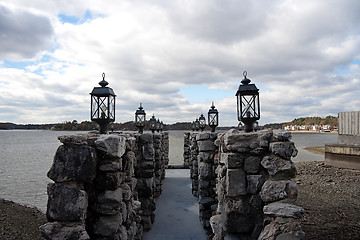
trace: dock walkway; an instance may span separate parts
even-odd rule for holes
[[[206,240],[207,238],[206,232],[203,228],[199,220],[197,198],[192,195],[191,190],[191,181],[189,177],[189,169],[167,169],[165,178],[163,181],[162,193],[156,202],[155,221],[152,228],[149,232],[144,233],[144,240],[157,240],[161,239],[174,240]]]

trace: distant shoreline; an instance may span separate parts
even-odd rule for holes
[[[302,130],[293,130],[295,131],[290,131],[288,132],[295,133],[312,133],[317,134],[315,133],[320,134],[338,134],[338,132],[336,131],[326,132],[318,131]]]

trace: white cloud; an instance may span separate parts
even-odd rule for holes
[[[50,48],[51,44],[53,30],[49,19],[44,16],[34,14],[29,11],[15,10],[5,7],[0,4],[0,59],[5,59],[19,61],[33,58],[44,49]]]
[[[80,121],[89,119],[89,93],[100,80],[102,72],[106,72],[106,79],[117,95],[117,112],[116,121],[131,121],[140,101],[150,117],[154,113],[165,122],[192,121],[202,113],[206,114],[211,104],[203,101],[193,102],[180,93],[180,87],[206,86],[210,89],[233,90],[234,94],[215,101],[215,105],[219,111],[221,125],[237,125],[235,92],[242,78],[242,71],[247,70],[248,76],[260,89],[262,117],[260,123],[288,121],[301,116],[336,114],[345,110],[358,110],[359,96],[359,64],[353,62],[360,59],[360,31],[358,25],[360,18],[360,2],[355,0],[335,1],[257,1],[163,1],[159,0],[145,1],[53,1],[37,0],[31,1],[0,1],[0,17],[11,23],[5,27],[0,22],[0,26],[11,38],[12,45],[0,45],[0,83],[1,87],[0,121],[29,122],[57,122],[76,119]],[[22,61],[32,59],[32,63],[25,69],[11,69],[4,64],[9,60]],[[83,20],[74,24],[60,21],[59,14],[76,17]]]

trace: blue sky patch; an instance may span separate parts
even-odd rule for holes
[[[13,68],[20,69],[24,69],[29,65],[34,62],[30,61],[14,61],[4,60],[2,66],[6,68]]]
[[[78,23],[80,19],[78,17],[65,15],[63,14],[59,14],[58,16],[61,22],[63,23],[67,23],[76,24]]]
[[[94,16],[93,16],[89,10],[86,10],[85,14],[84,15],[80,17],[67,15],[63,14],[59,14],[58,17],[62,23],[66,23],[75,24],[73,25],[81,24],[89,20],[93,19]]]
[[[346,75],[350,73],[349,66],[352,65],[360,65],[360,59],[356,59],[354,60],[348,65],[336,67],[334,71],[336,71],[334,72],[340,75]]]
[[[199,85],[201,86],[198,86],[180,87],[180,92],[191,102],[210,102],[230,96],[235,96],[236,90],[211,89],[208,89],[208,87]]]

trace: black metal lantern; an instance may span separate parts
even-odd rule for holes
[[[248,84],[252,81],[247,78],[247,73],[245,70],[243,74],[244,78],[242,81],[236,94],[237,98],[237,110],[238,120],[244,123],[244,128],[245,132],[249,132],[253,131],[253,126],[254,122],[260,119],[260,110],[259,93],[259,89],[253,84]]]
[[[156,119],[154,115],[154,113],[152,117],[149,121],[150,123],[150,129],[152,132],[153,134],[155,132],[156,128]]]
[[[211,109],[209,109],[208,114],[208,123],[211,128],[211,132],[215,132],[215,128],[217,127],[219,123],[218,114],[218,110],[215,108],[214,103],[213,101],[212,104]]]
[[[99,83],[100,87],[95,87],[90,94],[91,96],[91,120],[97,122],[100,128],[100,134],[106,134],[109,123],[114,122],[115,120],[115,98],[116,96],[112,88],[106,87],[108,83],[105,79],[105,73],[102,74],[103,79]]]
[[[201,130],[202,131],[205,129],[206,125],[206,119],[202,113],[201,116],[199,118],[199,127]]]
[[[159,132],[160,132],[161,124],[159,119],[157,119],[156,124],[156,131]]]
[[[164,126],[163,121],[161,121],[160,124],[160,130],[162,133]]]
[[[138,109],[137,111],[136,109],[135,116],[135,124],[138,129],[139,134],[140,133],[143,133],[143,130],[145,126],[146,116],[145,110],[144,112],[141,102],[140,105]]]
[[[200,123],[198,119],[196,119],[195,122],[194,126],[195,124],[195,131],[198,131],[200,128]]]

